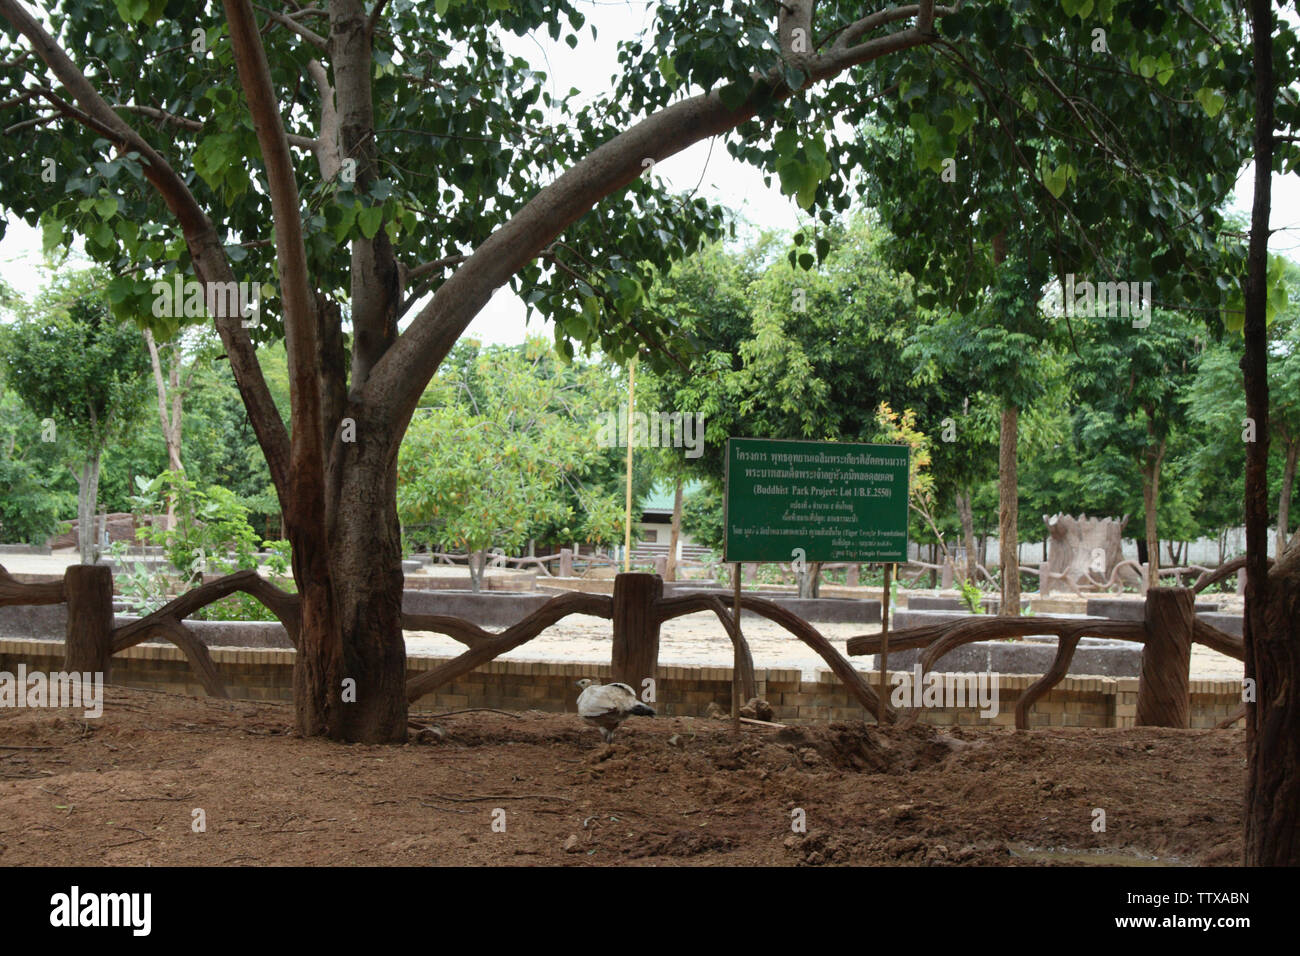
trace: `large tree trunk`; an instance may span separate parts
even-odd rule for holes
[[[396,465],[382,452],[383,435],[369,446],[359,431],[357,443],[339,456],[345,463],[331,478],[332,504],[327,519],[313,522],[291,521],[294,573],[302,599],[301,639],[295,661],[294,680],[297,728],[304,736],[324,734],[335,739],[371,743],[405,741],[407,722],[405,645],[401,628],[402,575],[400,529],[395,504]]]
[[[1300,556],[1294,548],[1268,580],[1268,603],[1247,619],[1249,628],[1254,620],[1253,634],[1247,646],[1247,675],[1255,680],[1255,703],[1247,703],[1247,739],[1248,765],[1244,851],[1246,865],[1271,866],[1300,866],[1300,752],[1300,695],[1295,691],[1300,684]],[[1252,586],[1247,576],[1247,601],[1252,600]]]
[[[965,568],[963,572],[966,580],[976,584],[976,566],[977,560],[976,545],[973,527],[973,514],[971,498],[971,492],[956,493],[956,504],[962,532],[963,543],[966,551],[966,559]]]
[[[1255,683],[1255,700],[1247,703],[1246,718],[1248,767],[1245,812],[1244,860],[1247,865],[1300,865],[1300,739],[1300,692],[1300,554],[1281,555],[1271,577],[1267,563],[1269,394],[1267,368],[1266,286],[1274,123],[1275,81],[1272,60],[1273,16],[1269,0],[1251,0],[1255,83],[1255,183],[1245,285],[1244,354],[1242,361],[1248,416],[1255,420],[1257,441],[1247,444],[1245,487],[1246,556],[1245,677]]]
[[[1008,406],[1002,411],[999,450],[999,533],[1000,567],[1002,575],[1000,614],[1019,617],[1021,595],[1018,550],[1018,479],[1017,475],[1018,407]]]
[[[669,551],[666,568],[665,581],[676,581],[677,575],[677,564],[683,506],[683,480],[680,474],[676,478],[675,484],[674,501],[671,524]]]
[[[1286,442],[1286,457],[1278,503],[1278,521],[1275,554],[1280,557],[1286,546],[1288,540],[1289,516],[1290,504],[1293,491],[1298,457],[1300,457],[1300,439]]]

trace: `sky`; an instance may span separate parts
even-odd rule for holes
[[[573,88],[594,93],[610,89],[610,79],[619,72],[615,44],[649,25],[646,2],[633,0],[579,0],[598,36],[595,41],[585,26],[576,50],[543,34],[534,39],[507,36],[501,41],[506,52],[528,60],[533,68],[548,74],[553,96]],[[756,227],[792,230],[807,220],[792,199],[781,195],[775,181],[768,187],[757,169],[733,159],[720,139],[697,144],[656,164],[651,174],[662,178],[671,190],[690,191],[736,211]],[[40,232],[11,217],[5,237],[0,242],[0,276],[29,298],[49,280],[43,270]],[[527,333],[550,335],[550,328],[536,315],[525,325],[526,308],[508,288],[500,290],[469,327],[467,334],[486,342],[508,344],[520,342]],[[1300,177],[1288,175],[1274,177],[1272,224],[1275,231],[1269,248],[1300,261]],[[1253,183],[1253,170],[1247,168],[1239,178],[1233,208],[1248,217]]]

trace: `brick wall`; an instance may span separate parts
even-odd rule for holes
[[[419,699],[412,707],[417,713],[483,706],[511,710],[575,711],[576,681],[585,677],[603,681],[610,679],[610,665],[557,662],[494,661]],[[1030,727],[1131,727],[1135,721],[1138,678],[1066,678],[1030,712]],[[865,712],[829,671],[818,671],[808,680],[797,669],[756,669],[759,694],[773,706],[776,721],[795,724],[866,718]],[[257,700],[292,700],[293,650],[211,648],[210,653],[232,697]],[[171,645],[142,644],[113,656],[112,684],[200,696],[205,694],[182,652]],[[731,667],[662,666],[656,688],[656,709],[663,715],[702,716],[711,701],[730,711]],[[1039,676],[999,676],[999,714],[991,720],[979,718],[978,708],[922,708],[921,721],[938,725],[987,725],[1013,727],[1016,700]],[[1190,687],[1192,728],[1211,728],[1240,707],[1241,683],[1233,680],[1192,680]],[[63,668],[64,650],[61,642],[5,639],[0,640],[0,671],[15,672],[21,662],[30,671],[57,671]],[[407,665],[412,676],[439,665],[445,658],[410,657]],[[874,688],[879,675],[866,673]]]

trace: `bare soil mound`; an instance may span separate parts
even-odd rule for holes
[[[437,726],[403,746],[343,745],[294,736],[291,709],[283,704],[208,700],[108,687],[103,718],[86,721],[77,710],[0,710],[0,865],[465,865],[542,864],[872,865],[1237,864],[1241,851],[1244,733],[1240,731],[1105,730],[885,729],[857,722],[781,729],[748,727],[736,738],[727,721],[680,718],[632,719],[609,748],[573,714],[476,712],[422,720]]]

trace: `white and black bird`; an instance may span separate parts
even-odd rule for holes
[[[640,702],[632,688],[622,683],[598,684],[588,678],[577,682],[577,686],[582,689],[577,701],[579,715],[587,722],[600,728],[606,744],[612,743],[615,729],[629,716],[655,716],[655,710]]]

